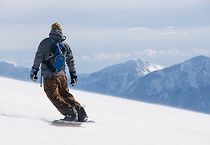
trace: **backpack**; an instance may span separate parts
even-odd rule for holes
[[[54,72],[58,72],[64,67],[66,58],[65,55],[66,57],[66,48],[64,44],[60,42],[54,41],[53,40],[53,44],[51,49],[51,53],[47,61],[46,59],[44,62],[50,70]]]

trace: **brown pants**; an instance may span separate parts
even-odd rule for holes
[[[67,83],[67,79],[65,75],[61,76],[53,76],[49,78],[50,77],[44,77],[44,90],[49,99],[61,114],[65,115],[69,114],[73,114],[72,106],[76,106],[75,107],[78,113],[78,117],[80,117],[81,113],[80,114],[80,109],[82,106],[76,101],[74,97],[69,91]]]

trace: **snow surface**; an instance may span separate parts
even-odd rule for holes
[[[3,145],[85,145],[83,144],[92,145],[210,145],[210,115],[171,108],[158,105],[149,104],[140,102],[96,94],[79,91],[70,89],[72,93],[79,102],[86,105],[86,109],[90,120],[94,120],[96,124],[85,124],[80,127],[57,127],[50,124],[53,120],[63,118],[47,98],[42,88],[39,87],[39,84],[14,80],[0,77],[0,86],[1,90],[0,101],[0,144]]]

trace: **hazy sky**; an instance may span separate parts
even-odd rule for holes
[[[75,58],[77,73],[90,73],[101,69],[112,64],[121,63],[134,58],[142,58],[152,63],[165,66],[176,64],[198,55],[203,55],[210,56],[210,1],[208,0],[87,0],[64,0],[60,1],[54,0],[0,0],[0,25],[1,29],[0,42],[0,61],[5,61],[14,63],[20,66],[31,67],[33,62],[34,56],[38,46],[41,40],[47,37],[50,31],[50,25],[55,22],[59,22],[63,28],[63,32],[67,37],[67,42],[72,48]]]

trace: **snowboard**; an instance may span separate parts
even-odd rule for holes
[[[79,127],[83,124],[90,123],[95,123],[95,121],[89,120],[91,121],[82,122],[68,121],[66,121],[62,119],[58,120],[54,120],[51,124],[55,126],[68,127],[68,126],[71,127]]]

